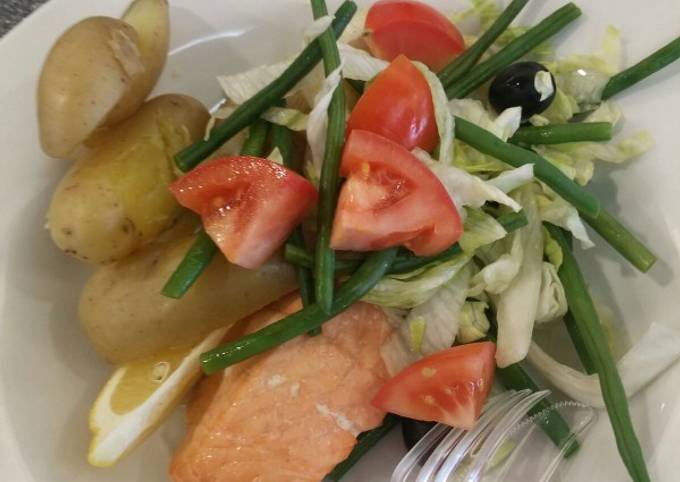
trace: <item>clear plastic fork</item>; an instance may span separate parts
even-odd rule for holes
[[[486,473],[491,472],[495,481],[520,481],[524,482],[547,481],[563,465],[566,444],[561,448],[555,447],[547,437],[534,422],[541,418],[547,419],[550,411],[556,411],[567,420],[575,438],[582,438],[597,416],[592,408],[573,402],[561,402],[531,417],[526,416],[527,412],[539,402],[549,395],[549,391],[535,392],[525,390],[517,392],[511,391],[503,393],[489,400],[475,428],[468,432],[438,424],[416,444],[398,465],[392,476],[391,482],[476,482],[487,479]]]

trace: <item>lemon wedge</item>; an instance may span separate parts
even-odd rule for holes
[[[214,331],[193,348],[181,350],[170,350],[154,357],[122,366],[116,369],[99,394],[90,412],[89,425],[93,435],[88,454],[88,463],[100,467],[107,467],[114,464],[151,434],[179,403],[190,388],[202,376],[198,357],[201,353],[217,346],[227,332],[227,328]]]

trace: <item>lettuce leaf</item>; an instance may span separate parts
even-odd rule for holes
[[[467,301],[463,306],[460,315],[460,319],[457,340],[460,343],[471,343],[479,340],[486,336],[490,328],[490,323],[486,315],[486,310],[488,306],[487,302],[477,301]]]
[[[319,179],[324,156],[328,121],[328,115],[327,111],[336,88],[340,85],[341,79],[342,65],[328,75],[316,96],[313,108],[308,117],[307,126],[307,139],[312,154],[311,165],[307,166],[308,173],[312,179]]]
[[[568,308],[565,291],[557,273],[556,267],[552,264],[547,262],[543,262],[541,274],[541,284],[535,323],[543,323],[561,319],[566,313]]]
[[[536,319],[542,276],[543,243],[542,226],[532,186],[525,186],[517,191],[518,199],[528,219],[528,225],[515,232],[514,236],[521,241],[523,252],[523,257],[519,271],[507,288],[496,299],[498,327],[496,360],[499,367],[504,367],[520,361],[525,358],[530,346],[534,323]]]
[[[546,186],[543,186],[544,193],[536,196],[540,214],[541,220],[549,222],[571,232],[573,236],[581,242],[582,248],[588,249],[594,246],[594,245],[578,212],[573,206],[565,201],[550,189]]]
[[[419,62],[412,62],[423,75],[427,82],[430,89],[434,108],[436,122],[439,135],[439,161],[447,164],[451,163],[453,157],[454,123],[454,119],[448,105],[448,98],[439,78],[426,66]]]
[[[476,209],[466,208],[466,214],[463,234],[459,240],[459,244],[465,253],[472,255],[479,247],[488,245],[505,237],[508,233],[499,222],[489,214],[480,209]]]
[[[652,323],[647,331],[638,341],[617,363],[617,368],[628,397],[632,397],[650,383],[659,375],[672,366],[680,357],[680,332],[658,323]],[[528,356],[528,360],[535,369],[549,382],[569,397],[585,404],[604,409],[605,407],[602,397],[598,374],[588,375],[556,361],[541,349],[536,343],[532,343]]]
[[[334,19],[334,15],[326,15],[316,19],[309,25],[305,29],[303,33],[303,38],[305,46],[313,41],[328,29],[331,25]]]
[[[343,75],[345,78],[363,81],[369,81],[372,79],[389,65],[389,63],[381,59],[374,57],[369,53],[363,50],[355,48],[345,43],[338,42],[338,48],[343,64]]]
[[[461,313],[466,296],[466,292],[470,279],[470,268],[466,266],[458,272],[455,276],[438,288],[428,300],[412,309],[406,320],[410,333],[418,333],[418,329],[414,330],[412,326],[425,325],[420,340],[414,340],[411,336],[411,345],[419,355],[425,356],[450,347],[455,340],[459,326]]]
[[[424,162],[443,184],[459,210],[466,206],[477,208],[482,206],[490,200],[509,207],[517,213],[522,208],[516,201],[492,184],[485,181],[479,177],[451,165],[435,161],[423,150],[417,148],[412,151],[414,155]]]
[[[436,293],[437,289],[452,279],[466,266],[471,258],[465,254],[460,254],[447,261],[426,267],[404,274],[387,275],[364,297],[364,301],[382,306],[406,309],[413,308],[425,302]]]
[[[521,167],[502,172],[497,176],[488,180],[487,183],[492,185],[504,192],[508,193],[534,180],[534,168],[533,164],[526,164]]]
[[[308,121],[308,115],[296,109],[277,107],[271,107],[262,114],[262,118],[272,123],[286,127],[297,132],[306,130]]]

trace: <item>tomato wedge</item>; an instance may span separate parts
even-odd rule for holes
[[[457,346],[434,354],[411,365],[385,383],[374,397],[372,404],[380,409],[417,420],[440,422],[454,427],[469,430],[475,425],[492,386],[495,366],[495,344],[491,342],[481,342]]]
[[[180,204],[199,214],[206,231],[230,262],[251,269],[261,266],[284,242],[293,229],[304,217],[317,200],[317,191],[311,183],[300,175],[266,159],[246,156],[234,156],[207,161],[172,184],[170,189]]]
[[[399,56],[390,65],[373,80],[360,98],[352,111],[347,124],[348,133],[355,129],[367,130],[379,134],[400,144],[409,150],[418,147],[430,152],[437,146],[438,134],[433,103],[430,89],[422,73],[405,56]]]
[[[365,27],[369,34],[365,39],[373,55],[386,60],[391,60],[402,54],[413,60],[421,61],[434,71],[438,71],[466,49],[463,38],[453,23],[434,8],[421,2],[410,0],[383,0],[377,2],[370,8],[366,18]]]
[[[365,130],[352,130],[344,147],[340,170],[340,174],[347,178],[341,189],[332,231],[331,246],[338,250],[369,251],[400,245],[404,245],[418,255],[434,255],[446,249],[456,242],[462,233],[462,224],[456,208],[444,187],[428,167],[402,146],[386,138]]]

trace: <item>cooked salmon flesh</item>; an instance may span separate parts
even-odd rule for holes
[[[187,410],[188,433],[185,440],[172,459],[170,472],[173,482],[318,482],[349,454],[356,442],[356,436],[379,425],[385,414],[370,405],[370,399],[389,376],[380,354],[380,348],[389,335],[390,327],[382,310],[369,304],[359,303],[323,326],[322,334],[316,337],[302,336],[279,347],[206,378],[200,384]],[[280,319],[299,308],[299,301],[288,298],[257,313],[242,324],[246,332],[251,332]]]

